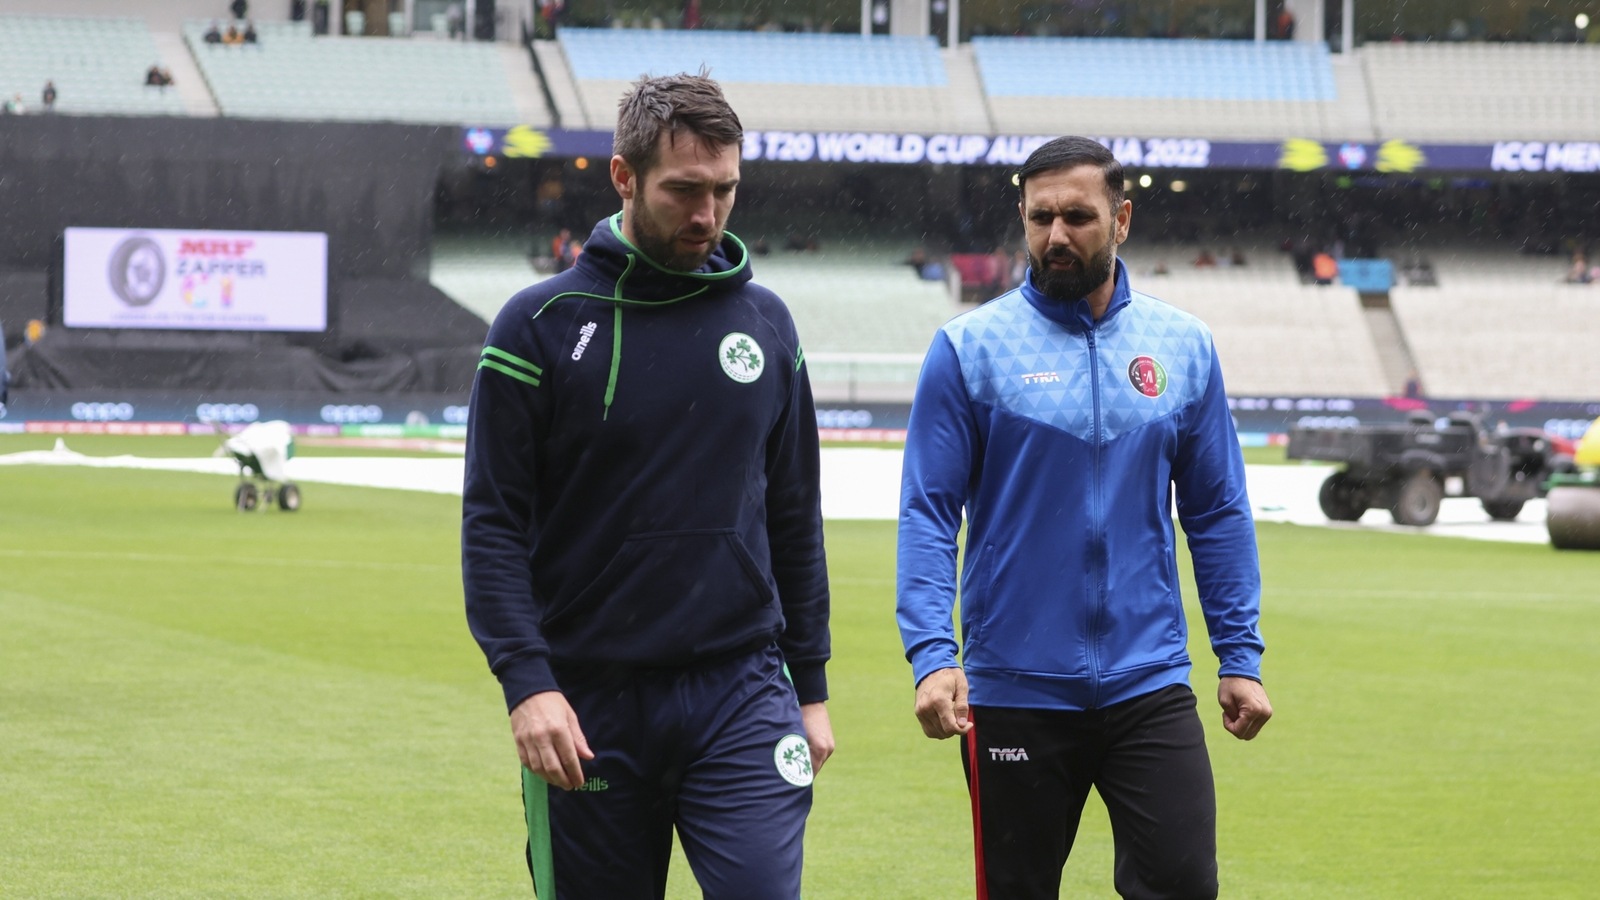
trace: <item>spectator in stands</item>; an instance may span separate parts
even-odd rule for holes
[[[571,230],[563,227],[551,241],[550,247],[554,270],[558,274],[568,269],[569,247],[572,242]]]
[[[237,46],[243,43],[244,39],[242,34],[235,24],[230,23],[226,31],[223,36],[223,44],[229,46]]]
[[[447,17],[448,37],[452,40],[465,34],[466,30],[465,23],[465,9],[463,3],[458,0],[452,2],[447,9]]]
[[[9,115],[19,115],[26,114],[27,109],[21,93],[16,93],[13,98],[4,104],[3,113]]]
[[[154,86],[164,88],[173,84],[173,79],[169,71],[157,65],[152,65],[147,72],[145,86]]]
[[[997,246],[992,252],[993,294],[1002,293],[1018,285],[1021,279],[1012,280],[1012,255],[1001,246]]]
[[[1270,39],[1288,41],[1293,39],[1295,28],[1295,18],[1292,12],[1288,9],[1286,4],[1280,1],[1278,10],[1272,21]]]
[[[213,20],[206,32],[203,35],[203,42],[212,45],[217,45],[223,43],[223,36],[217,21]],[[151,83],[147,80],[147,84]]]
[[[47,80],[42,92],[42,101],[43,111],[47,113],[53,112],[58,95],[52,80]]]
[[[763,257],[769,256],[771,252],[771,247],[765,236],[760,236],[755,241],[752,247],[752,251],[756,256]]]
[[[798,232],[791,232],[786,239],[786,249],[792,252],[816,252],[821,248],[818,239],[813,236],[808,236]]]
[[[1196,257],[1193,261],[1193,266],[1198,269],[1201,268],[1215,268],[1219,265],[1217,259],[1208,249],[1202,248]]]
[[[1229,262],[1231,266],[1240,267],[1246,266],[1248,263],[1246,256],[1240,248],[1235,247],[1230,251],[1229,258]]]
[[[1574,251],[1569,269],[1565,281],[1570,284],[1587,284],[1591,282],[1591,273],[1584,252],[1580,249]]]
[[[538,30],[538,36],[543,39],[552,40],[556,39],[561,18],[565,10],[564,0],[538,0],[539,17]]]
[[[253,45],[258,44],[258,34],[253,25],[253,21],[247,21],[242,37],[243,43]]]
[[[904,261],[903,259],[903,264],[907,265],[920,277],[921,270],[928,263],[928,256],[926,250],[921,246],[915,247]]]
[[[1332,285],[1337,278],[1339,268],[1337,259],[1331,254],[1326,251],[1320,251],[1312,257],[1312,269],[1313,281],[1319,285]]]
[[[248,0],[232,0],[229,7],[235,20],[246,19],[248,12]]]
[[[1409,399],[1419,399],[1423,396],[1419,374],[1414,368],[1409,373],[1403,388],[1404,396]]]
[[[306,4],[306,0],[291,0],[290,9],[290,20],[297,22],[305,19],[307,9]]]

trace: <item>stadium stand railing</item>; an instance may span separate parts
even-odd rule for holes
[[[262,23],[259,44],[239,46],[206,44],[202,38],[209,22],[193,21],[185,24],[184,36],[224,115],[257,118],[328,119],[439,124],[512,125],[520,121],[499,47],[493,44],[400,39],[313,37],[307,22]]]
[[[47,80],[54,83],[58,94],[53,112],[64,114],[157,115],[182,115],[186,111],[177,90],[144,85],[149,67],[161,63],[161,56],[144,20],[133,18],[94,18],[0,15],[0,103],[20,95],[28,112],[42,110],[41,93]]]

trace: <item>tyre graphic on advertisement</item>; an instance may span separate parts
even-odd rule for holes
[[[119,243],[111,255],[108,267],[109,283],[115,295],[131,308],[149,305],[160,293],[166,277],[166,263],[160,247],[154,240],[143,236],[132,236]]]

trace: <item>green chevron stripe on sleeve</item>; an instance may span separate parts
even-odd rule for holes
[[[534,376],[539,376],[543,374],[542,368],[531,362],[491,346],[486,346],[482,352],[482,357],[486,359],[492,357],[496,358],[506,363],[519,368]]]
[[[526,360],[491,346],[486,346],[483,350],[478,368],[488,368],[505,374],[515,379],[536,387],[541,383],[539,378],[543,373],[542,368]]]
[[[803,349],[797,345],[796,352],[795,370],[797,373],[804,363],[804,356]]]
[[[488,359],[484,359],[478,364],[480,369],[486,368],[498,371],[511,377],[535,387],[540,386],[540,379],[521,371]]]

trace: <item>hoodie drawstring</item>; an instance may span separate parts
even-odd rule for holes
[[[607,385],[604,397],[604,407],[602,419],[607,419],[614,398],[620,364],[620,356],[622,336],[622,303],[614,303],[614,321],[612,350]]]

